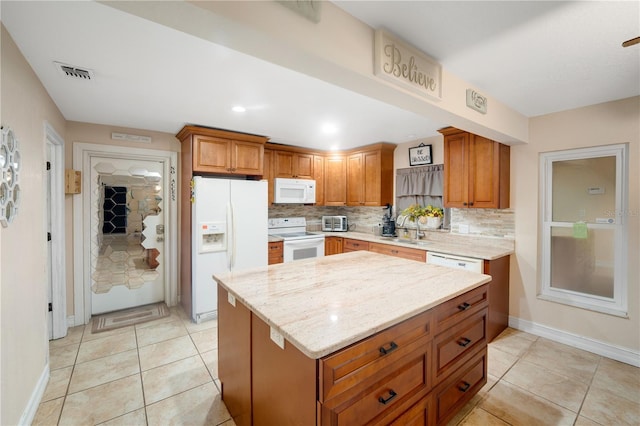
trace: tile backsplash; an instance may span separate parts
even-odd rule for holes
[[[321,218],[325,215],[347,215],[350,231],[373,233],[373,228],[382,223],[382,218],[386,210],[382,207],[346,207],[291,205],[277,205],[269,208],[269,217],[287,217],[302,216],[306,217],[308,231],[321,231]],[[459,234],[460,224],[469,226],[469,235],[514,239],[515,233],[514,211],[510,209],[451,209],[451,234]]]

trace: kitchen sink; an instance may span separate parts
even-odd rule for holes
[[[431,241],[427,241],[419,240],[418,241],[406,239],[407,238],[391,237],[387,237],[381,236],[380,239],[382,240],[410,244],[414,244],[420,246],[426,246],[432,244],[432,242]]]

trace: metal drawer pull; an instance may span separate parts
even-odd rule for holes
[[[469,303],[465,302],[462,304],[457,306],[460,311],[463,311],[467,309],[471,306]]]
[[[378,399],[379,402],[385,405],[395,398],[397,395],[397,393],[391,389],[389,391],[389,397],[386,399],[381,396]]]
[[[457,341],[457,342],[459,346],[465,347],[471,343],[471,340],[465,337],[462,338]]]
[[[380,347],[379,350],[381,354],[385,355],[397,349],[398,349],[398,345],[394,342],[393,341],[389,343],[389,348],[384,348],[384,346]]]
[[[465,392],[469,389],[471,385],[467,382],[462,381],[463,385],[462,386],[458,386],[458,388],[461,392]]]

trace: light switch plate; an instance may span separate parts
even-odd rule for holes
[[[281,349],[285,349],[285,343],[284,336],[277,331],[272,327],[270,327],[270,337],[272,341],[278,345]]]
[[[228,303],[235,307],[236,305],[236,298],[232,294],[228,293]]]

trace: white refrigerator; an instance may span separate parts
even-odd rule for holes
[[[212,276],[216,273],[235,271],[268,265],[268,235],[267,182],[214,178],[197,176],[193,178],[192,201],[192,318],[197,323],[217,316],[217,285]]]

